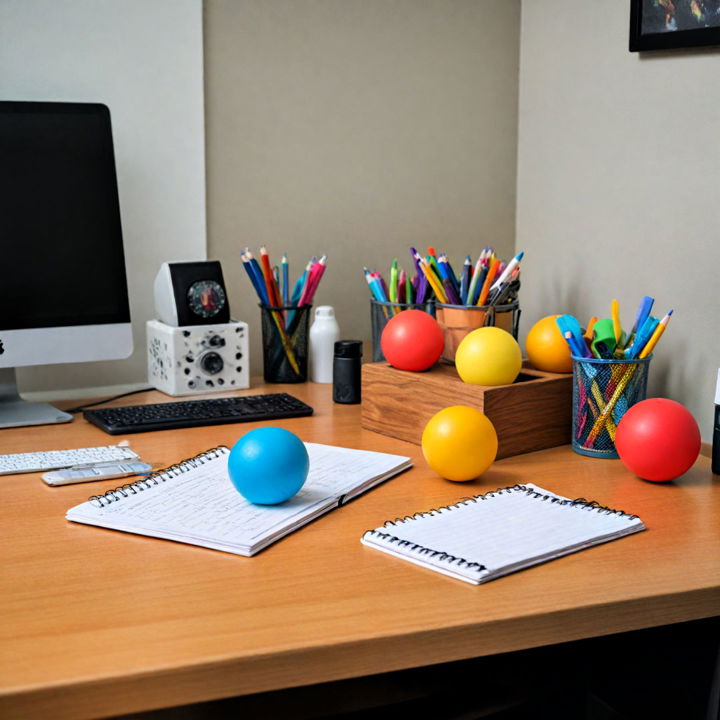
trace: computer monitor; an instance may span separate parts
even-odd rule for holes
[[[132,338],[110,115],[108,108],[103,104],[0,101],[0,428],[71,421],[72,416],[46,404],[24,402],[16,392],[15,367],[125,358],[132,352]]]

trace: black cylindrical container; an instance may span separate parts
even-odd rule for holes
[[[334,343],[333,378],[333,399],[335,403],[352,404],[357,404],[361,402],[361,372],[362,342],[357,340],[341,340]]]

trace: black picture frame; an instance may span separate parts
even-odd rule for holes
[[[717,18],[717,26],[707,27],[692,27],[692,21],[681,23],[677,29],[663,29],[649,24],[648,15],[664,12],[662,6],[652,0],[631,0],[629,48],[630,52],[636,52],[720,45],[720,14],[714,13],[713,19]],[[687,12],[692,10],[691,4],[692,0],[672,0],[673,13],[683,13],[683,18],[688,17]],[[718,0],[701,0],[702,5],[714,10],[720,7]]]

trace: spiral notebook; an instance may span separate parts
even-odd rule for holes
[[[481,584],[513,572],[643,530],[645,526],[638,516],[581,499],[571,500],[529,483],[500,489],[470,498],[457,503],[390,522],[363,535],[362,543],[405,560],[472,584]]]
[[[271,506],[254,505],[243,498],[232,485],[227,472],[228,448],[223,446],[213,449],[135,482],[92,497],[86,502],[72,508],[66,514],[67,520],[138,534],[156,537],[246,556],[253,555],[284,536],[411,466],[410,458],[382,453],[306,443],[310,461],[308,479],[299,493],[286,502]]]

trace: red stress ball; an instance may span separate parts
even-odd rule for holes
[[[685,473],[697,459],[701,445],[701,437],[698,425],[691,413],[678,402],[663,398],[656,398],[642,401],[634,405],[625,413],[617,427],[615,443],[619,456],[628,469],[642,479],[659,482],[671,480]]]
[[[388,362],[397,369],[417,372],[426,370],[436,363],[444,348],[444,338],[442,330],[436,321],[431,315],[419,310],[410,309],[400,312],[389,320],[381,335],[381,346],[383,354]]]

